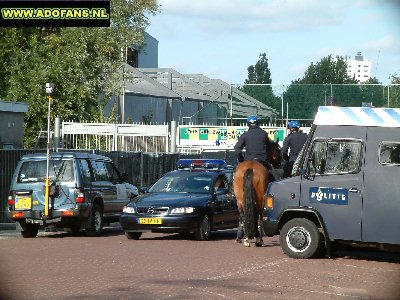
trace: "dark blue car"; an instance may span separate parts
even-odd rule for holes
[[[123,208],[123,212],[120,218],[121,227],[129,239],[139,239],[143,232],[178,233],[192,233],[197,240],[205,240],[209,239],[211,231],[215,230],[236,228],[238,224],[239,213],[237,208],[236,201],[231,188],[232,180],[232,168],[227,167],[224,160],[207,159],[201,160],[184,159],[178,161],[178,170],[167,173],[161,178],[145,193],[137,197]]]

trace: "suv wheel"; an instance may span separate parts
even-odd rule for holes
[[[142,232],[125,232],[125,235],[128,239],[139,240],[142,235]]]
[[[281,246],[285,254],[292,258],[299,259],[305,259],[310,258],[316,255],[320,247],[321,239],[321,235],[316,225],[311,221],[307,219],[303,218],[299,218],[288,221],[283,227],[280,234],[280,240]]]
[[[207,240],[210,238],[211,230],[211,221],[209,215],[206,213],[205,213],[202,218],[198,228],[195,233],[195,239],[200,240]]]
[[[39,228],[39,225],[35,224],[29,224],[24,221],[17,221],[22,229],[21,232],[21,236],[22,234],[23,238],[34,238],[37,236]]]
[[[87,236],[92,236],[90,237],[96,236],[100,236],[102,232],[103,226],[103,214],[102,210],[98,204],[94,204],[92,208],[90,228],[87,228],[85,232]]]

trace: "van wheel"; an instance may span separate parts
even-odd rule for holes
[[[142,235],[142,232],[125,232],[125,235],[128,239],[139,240]]]
[[[202,218],[198,228],[195,233],[195,239],[198,240],[207,240],[210,238],[211,232],[211,221],[209,215],[206,213],[205,213]]]
[[[86,228],[85,233],[86,235],[91,237],[100,236],[102,232],[103,226],[103,214],[102,210],[98,204],[94,204],[92,208],[90,228]]]
[[[280,241],[283,252],[287,255],[292,258],[299,259],[305,259],[310,258],[314,256],[318,253],[320,247],[321,241],[321,235],[316,225],[311,221],[307,219],[303,218],[298,218],[288,221],[283,227],[280,233]]]
[[[21,234],[23,237],[24,238],[34,238],[37,236],[39,228],[39,225],[37,224],[29,224],[24,221],[17,221],[19,224],[22,230],[21,229]]]

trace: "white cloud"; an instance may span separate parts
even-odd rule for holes
[[[368,51],[372,51],[379,52],[377,51],[388,52],[394,52],[399,53],[400,49],[400,43],[398,39],[391,35],[387,35],[376,40],[372,40],[367,42],[362,45],[362,49],[363,48]]]

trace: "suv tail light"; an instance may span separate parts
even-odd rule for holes
[[[13,196],[13,192],[11,190],[8,196],[8,205],[11,206],[15,205],[15,201]]]
[[[77,188],[75,194],[76,194],[76,198],[75,199],[76,203],[83,203],[85,202],[84,189],[82,188]]]

